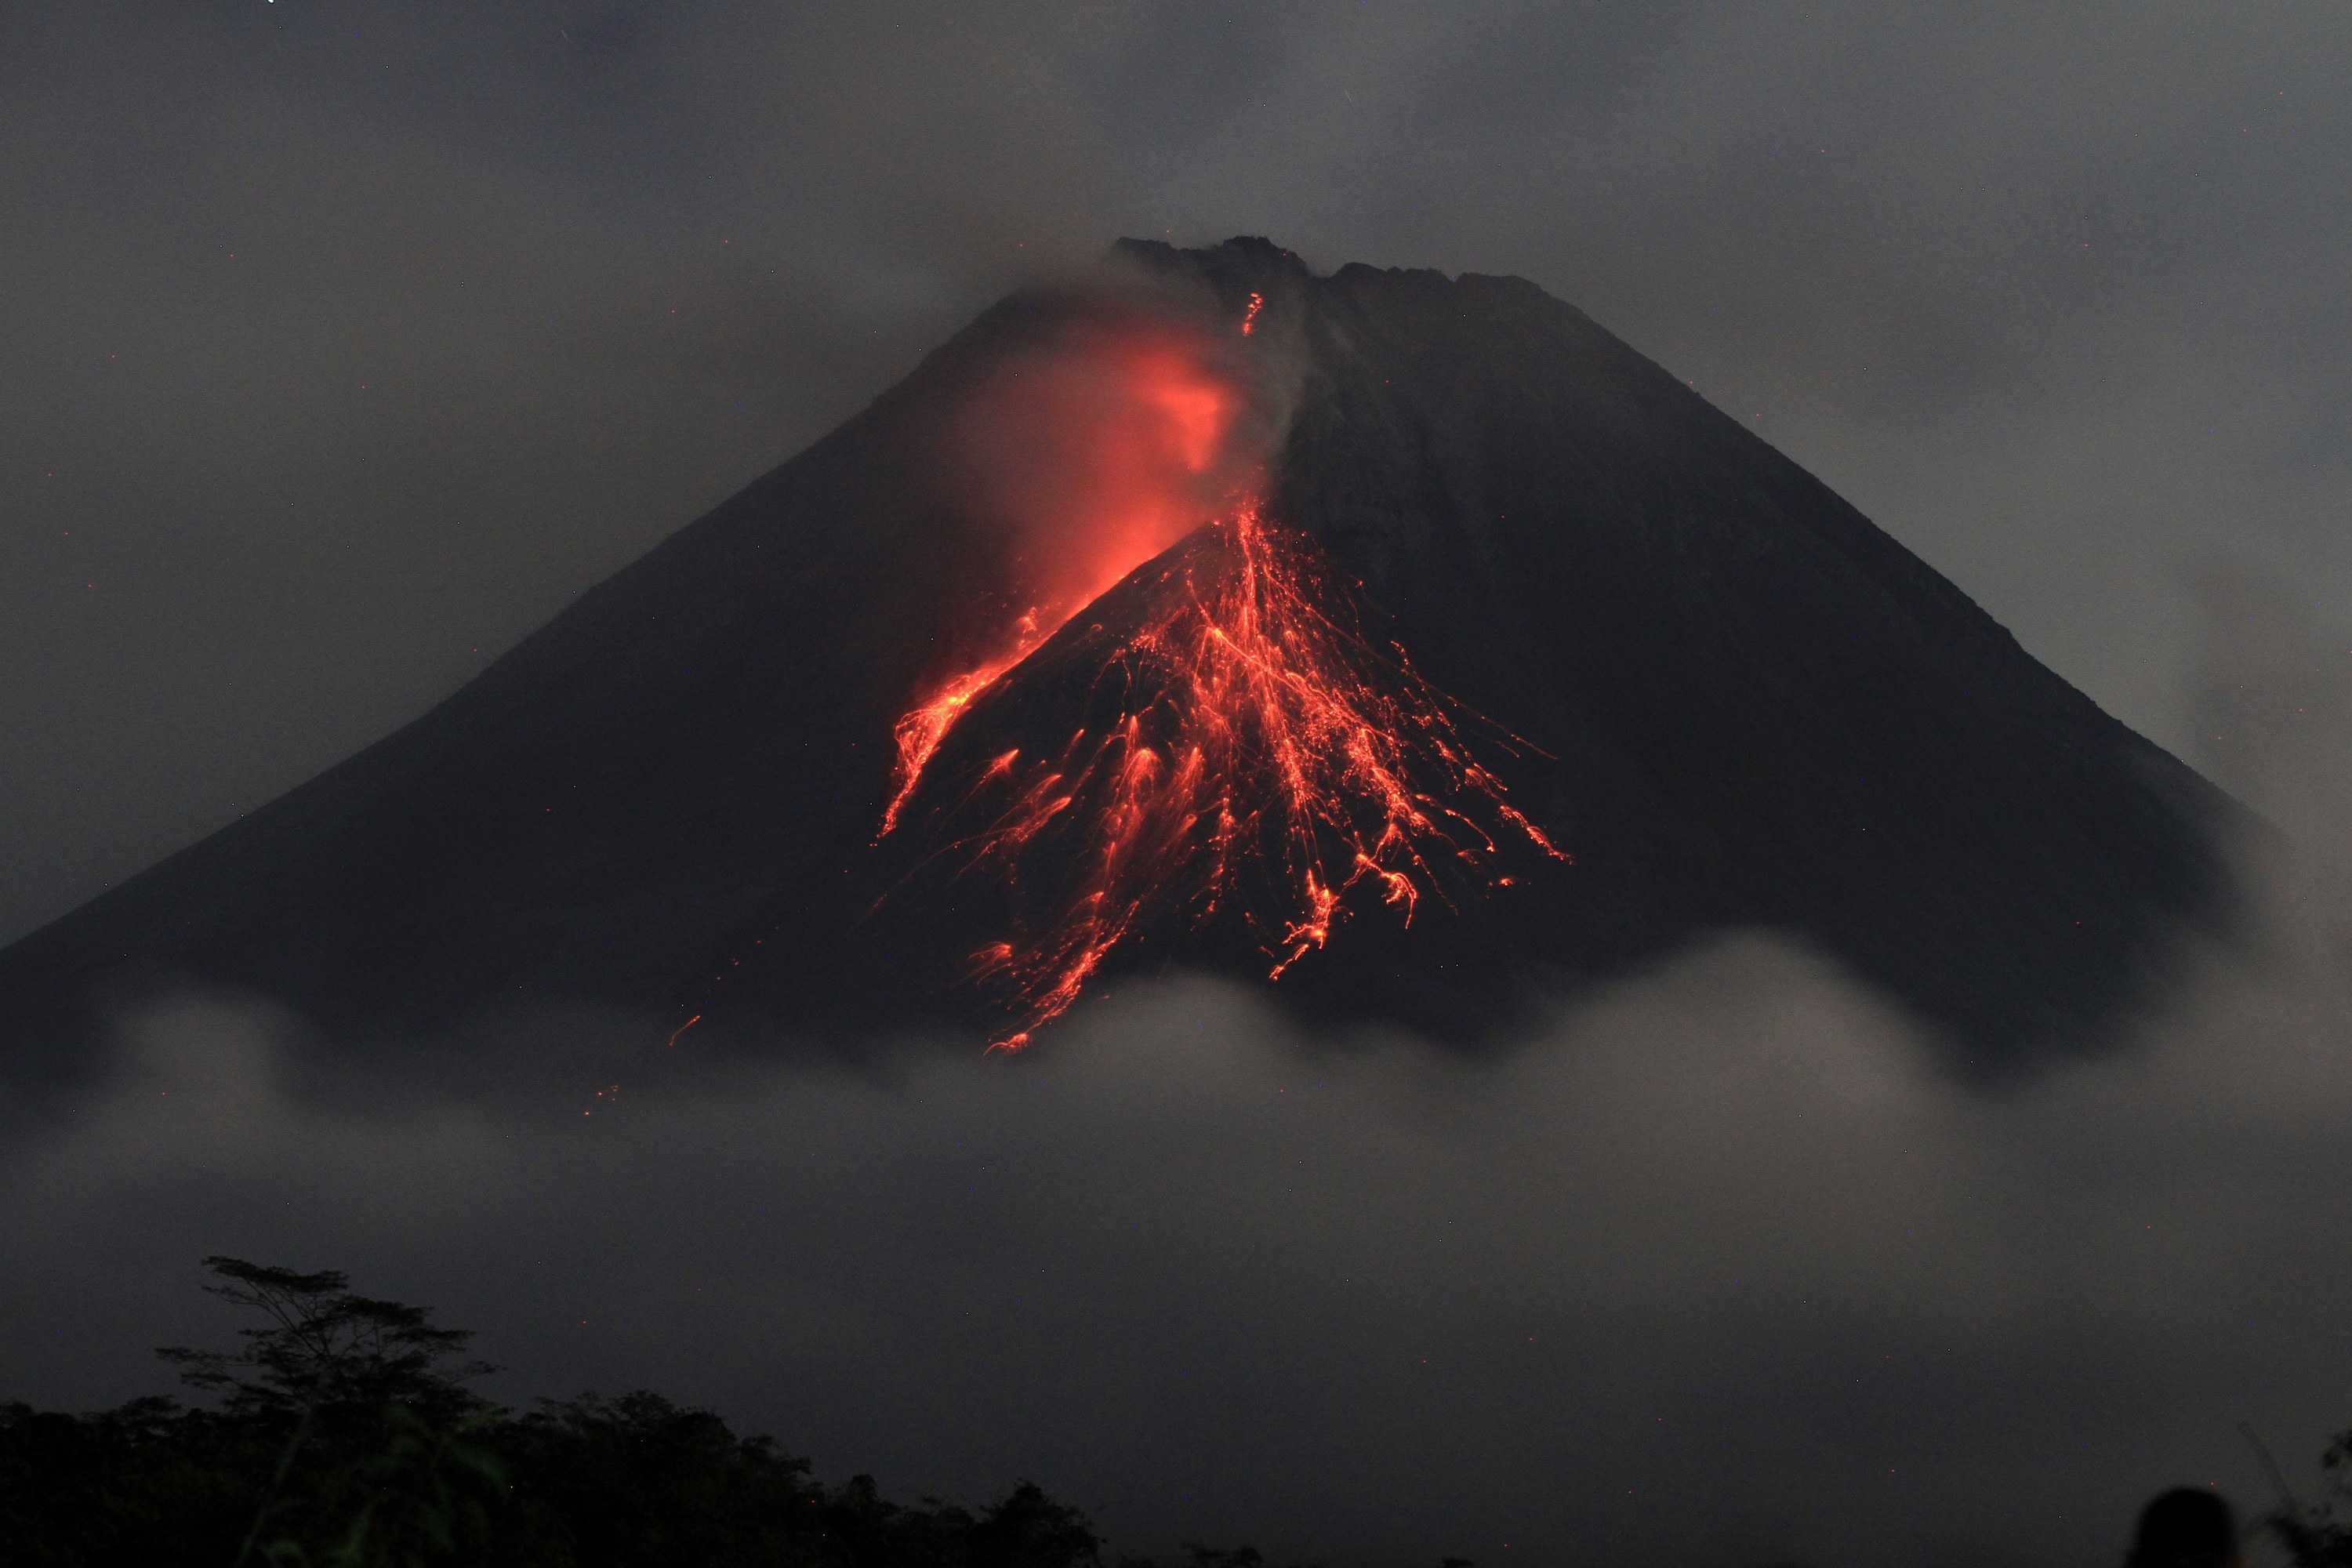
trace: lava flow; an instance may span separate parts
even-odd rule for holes
[[[884,813],[877,840],[895,829],[900,812],[947,731],[975,696],[1028,654],[1038,643],[1036,614],[1033,609],[1019,619],[1016,637],[1009,651],[973,668],[954,675],[919,706],[901,717],[893,728],[898,754],[893,779],[894,794]]]
[[[1212,523],[1163,569],[1141,620],[1115,634],[1097,625],[1079,634],[1072,655],[1092,670],[1086,710],[1110,714],[1034,758],[1013,750],[975,766],[943,816],[959,826],[943,852],[961,861],[958,875],[993,875],[1015,899],[1014,931],[971,955],[972,978],[1000,994],[1020,1025],[995,1043],[1013,1049],[1073,1004],[1112,950],[1177,914],[1197,930],[1224,913],[1236,914],[1265,953],[1273,979],[1328,941],[1360,888],[1409,921],[1423,897],[1447,899],[1448,866],[1480,884],[1497,879],[1501,838],[1509,835],[1553,859],[1568,859],[1474,755],[1465,729],[1515,755],[1526,744],[1478,718],[1415,673],[1399,648],[1383,654],[1361,636],[1311,542],[1270,524],[1254,500]],[[890,830],[952,724],[984,699],[1000,670],[978,671],[904,719],[898,731],[907,773],[884,827]]]

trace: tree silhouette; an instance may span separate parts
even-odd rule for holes
[[[354,1294],[341,1271],[307,1273],[219,1256],[205,1259],[210,1293],[259,1318],[232,1352],[173,1347],[158,1352],[217,1406],[196,1409],[161,1396],[81,1416],[0,1403],[0,1561],[8,1568],[1101,1568],[1101,1542],[1087,1515],[1024,1480],[978,1508],[934,1498],[896,1503],[865,1475],[829,1489],[770,1436],[737,1435],[720,1416],[645,1392],[546,1402],[520,1415],[475,1394],[465,1384],[491,1368],[468,1355],[469,1332],[434,1325],[429,1310]],[[1257,1552],[1193,1551],[1192,1568],[1263,1568]]]
[[[303,1273],[215,1255],[203,1262],[215,1279],[202,1288],[231,1304],[258,1311],[271,1321],[267,1326],[240,1330],[245,1347],[236,1353],[179,1347],[159,1349],[157,1355],[178,1367],[184,1383],[219,1397],[224,1410],[234,1415],[302,1415],[339,1405],[405,1405],[444,1415],[459,1415],[487,1405],[462,1384],[498,1369],[488,1363],[462,1358],[473,1332],[431,1324],[429,1309],[354,1295],[342,1271]]]

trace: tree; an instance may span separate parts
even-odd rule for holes
[[[706,1568],[1100,1568],[1100,1542],[1085,1515],[1024,1481],[979,1510],[932,1498],[894,1504],[865,1476],[831,1489],[814,1482],[809,1464],[764,1436],[739,1436],[720,1416],[644,1392],[549,1403],[520,1417],[464,1386],[488,1367],[467,1357],[467,1331],[434,1326],[428,1310],[354,1295],[341,1271],[305,1273],[218,1257],[205,1259],[211,1293],[260,1317],[235,1352],[173,1348],[159,1352],[219,1407],[193,1409],[169,1398],[140,1399],[113,1411],[77,1416],[0,1402],[0,1559],[10,1568],[656,1568],[687,1562]],[[1196,1553],[1196,1568],[1261,1568],[1256,1553]]]
[[[340,1406],[401,1405],[448,1419],[488,1406],[462,1384],[498,1369],[484,1362],[462,1359],[472,1331],[432,1325],[429,1309],[353,1295],[341,1270],[303,1273],[216,1255],[203,1260],[215,1280],[203,1288],[210,1294],[268,1316],[269,1325],[240,1330],[246,1346],[236,1353],[177,1347],[160,1349],[157,1355],[179,1367],[184,1383],[218,1396],[230,1415],[301,1416]]]
[[[158,1351],[189,1385],[217,1396],[225,1417],[261,1430],[285,1429],[283,1446],[236,1555],[238,1568],[256,1555],[282,1568],[315,1563],[344,1568],[441,1561],[486,1532],[488,1507],[503,1491],[502,1461],[478,1439],[499,1413],[463,1384],[496,1369],[463,1356],[472,1332],[433,1325],[428,1309],[352,1294],[342,1271],[299,1272],[215,1255],[204,1259],[209,1294],[264,1315],[268,1323],[238,1331],[245,1345],[236,1353],[172,1346]]]
[[[541,1401],[534,1412],[509,1425],[505,1436],[517,1501],[528,1517],[523,1527],[541,1538],[560,1541],[577,1568],[648,1568],[667,1563],[789,1564],[837,1561],[838,1554],[814,1555],[817,1495],[807,1460],[787,1454],[769,1436],[740,1437],[710,1411],[680,1407],[658,1394],[640,1390],[614,1399],[589,1394],[569,1401]]]
[[[982,1515],[971,1530],[969,1538],[971,1561],[986,1568],[1090,1568],[1098,1563],[1101,1543],[1083,1511],[1055,1500],[1034,1483],[1024,1480],[1018,1483]]]

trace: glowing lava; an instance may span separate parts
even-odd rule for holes
[[[1475,758],[1465,730],[1516,754],[1524,745],[1421,679],[1398,648],[1382,653],[1362,637],[1311,541],[1269,524],[1254,500],[1209,525],[1192,546],[1171,555],[1139,622],[1115,633],[1097,625],[1059,644],[1093,670],[1087,711],[1114,713],[1034,758],[1010,751],[973,768],[940,815],[959,828],[943,849],[963,876],[992,875],[1014,897],[1014,931],[971,956],[972,977],[998,994],[1021,1023],[996,1044],[1013,1049],[1074,1003],[1111,951],[1174,916],[1198,929],[1223,913],[1238,916],[1266,955],[1272,978],[1328,942],[1359,889],[1409,922],[1422,897],[1449,900],[1447,882],[1493,883],[1506,836],[1559,861],[1569,858],[1507,799],[1503,784]],[[950,728],[983,696],[1011,662],[970,672],[900,721],[904,779],[883,825],[890,831]]]
[[[1021,635],[1007,653],[982,665],[952,677],[920,705],[903,715],[893,728],[898,754],[893,778],[894,794],[883,816],[877,837],[886,837],[896,827],[898,816],[947,731],[974,698],[1030,652],[1037,643],[1035,614],[1032,611],[1020,619]]]

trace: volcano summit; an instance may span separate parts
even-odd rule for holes
[[[1347,267],[1325,278],[1262,239],[1200,251],[1123,241],[1098,279],[1029,289],[996,305],[856,418],[594,590],[423,720],[0,954],[0,1010],[15,1065],[65,1068],[124,989],[177,982],[259,991],[348,1039],[562,1001],[614,1005],[718,1034],[777,1019],[851,1029],[948,1023],[1016,1045],[1093,990],[1173,965],[1258,978],[1309,1020],[1390,1019],[1457,1039],[1727,926],[1790,928],[1912,1005],[1981,1066],[2091,1037],[2139,992],[2172,934],[2221,907],[2223,796],[2039,665],[1972,602],[1811,478],[1579,312],[1521,279]]]

